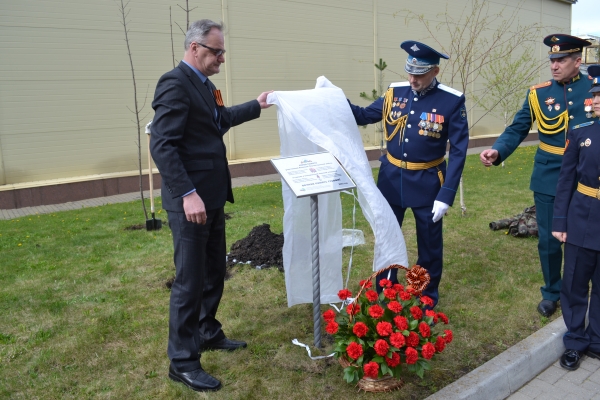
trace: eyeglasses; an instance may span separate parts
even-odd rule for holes
[[[209,50],[217,57],[218,57],[225,54],[227,50],[223,49],[216,49],[205,45],[201,43],[196,42],[196,44],[205,48]]]

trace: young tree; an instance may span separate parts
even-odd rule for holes
[[[491,97],[490,91],[498,89],[488,84],[480,95],[476,93],[475,86],[487,78],[505,74],[503,68],[515,71],[517,65],[521,79],[510,80],[502,89],[504,94],[515,93],[522,89],[523,81],[528,77],[533,78],[541,66],[533,57],[523,56],[512,59],[515,54],[534,54],[529,49],[540,40],[542,26],[538,23],[520,22],[519,15],[522,10],[523,0],[512,8],[506,3],[498,10],[490,11],[490,3],[482,0],[473,0],[464,6],[461,13],[451,12],[447,4],[445,12],[437,15],[438,22],[433,22],[423,14],[418,14],[410,10],[404,10],[406,26],[415,21],[424,27],[429,36],[425,38],[434,42],[437,49],[449,55],[450,59],[441,64],[441,75],[448,85],[462,91],[465,95],[469,104],[469,112],[481,104],[481,100]],[[496,109],[499,104],[487,103],[488,107],[482,106],[484,113],[477,120],[469,119],[469,130],[486,115]],[[463,184],[461,178],[460,191],[460,201],[462,214],[467,213],[463,197]],[[523,103],[516,100],[518,107]]]
[[[377,84],[377,89],[373,89],[371,94],[366,94],[366,92],[361,92],[359,95],[360,97],[370,101],[375,101],[384,94],[384,77],[385,75],[383,71],[387,68],[387,63],[380,58],[379,63],[374,65],[378,72],[376,86]],[[380,151],[383,152],[384,144],[384,136],[383,121],[382,121],[375,124],[375,128],[377,135],[380,139]]]

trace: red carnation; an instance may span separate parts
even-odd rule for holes
[[[446,343],[451,343],[453,339],[453,334],[451,330],[445,330],[444,333],[445,333],[445,337],[444,338]]]
[[[392,333],[393,329],[392,325],[388,322],[382,321],[377,324],[376,329],[379,335],[383,337],[388,336]]]
[[[338,332],[339,324],[334,321],[332,321],[328,323],[326,327],[326,331],[327,333],[332,335]]]
[[[355,303],[351,303],[353,304],[348,305],[346,310],[349,315],[355,315],[359,313],[360,311],[360,305]]]
[[[412,295],[417,293],[415,289],[410,286],[409,285],[406,289],[407,292]]]
[[[330,322],[334,320],[335,318],[335,314],[333,310],[328,310],[323,313],[323,317],[325,321]]]
[[[430,360],[433,356],[435,353],[435,349],[433,345],[434,344],[428,343],[422,346],[422,348],[421,353],[424,359]]]
[[[356,336],[360,338],[365,336],[366,335],[368,331],[368,327],[364,323],[360,322],[358,322],[354,325],[353,330],[353,332]]]
[[[419,320],[423,317],[423,313],[421,309],[417,306],[414,306],[410,308],[410,312],[415,320]]]
[[[377,379],[378,376],[379,366],[376,362],[371,361],[363,366],[364,374],[364,376],[368,378]]]
[[[387,306],[392,312],[396,313],[400,313],[402,310],[403,309],[401,304],[396,301],[390,301]]]
[[[440,319],[445,323],[443,324],[447,324],[449,323],[449,319],[448,318],[444,313],[441,312],[437,314]]]
[[[426,310],[425,313],[426,316],[429,317],[433,317],[433,321],[436,325],[438,321],[438,317],[436,313],[432,310]]]
[[[408,321],[406,317],[402,316],[398,316],[394,317],[394,322],[396,326],[399,330],[403,331],[408,329]]]
[[[359,283],[359,284],[361,287],[370,288],[372,287],[372,282],[369,280],[361,280]]]
[[[401,333],[397,332],[391,334],[390,339],[390,343],[395,347],[399,349],[400,348],[404,346],[405,342],[405,337]]]
[[[421,302],[426,305],[430,307],[434,307],[434,303],[432,299],[430,297],[426,296],[421,296],[420,299]]]
[[[400,356],[399,354],[394,352],[391,358],[385,357],[385,361],[388,366],[393,368],[399,365],[401,360],[400,361]]]
[[[402,301],[407,301],[411,299],[411,295],[408,292],[402,291],[398,293]]]
[[[351,342],[347,347],[346,351],[349,357],[353,359],[358,359],[363,353],[363,349],[361,345],[355,342]]]
[[[414,347],[418,346],[419,342],[419,337],[416,333],[411,331],[409,334],[409,336],[405,339],[408,346],[413,347]]]
[[[413,348],[412,347],[408,347],[405,351],[406,359],[406,363],[409,364],[414,364],[416,363],[418,359],[418,355],[417,351]]]
[[[395,284],[391,287],[398,292],[404,291],[404,286],[400,284]]]
[[[386,279],[381,279],[379,283],[380,287],[390,288],[392,286],[392,282],[390,280]]]
[[[438,336],[435,344],[435,348],[438,353],[441,353],[445,348],[445,346],[446,342],[444,338],[440,336]]]
[[[378,305],[374,305],[370,307],[369,307],[368,311],[370,316],[375,319],[377,319],[383,316],[384,312],[383,308]]]
[[[375,343],[373,347],[376,353],[381,356],[384,356],[388,353],[389,349],[389,345],[384,339],[380,339],[375,342]]]
[[[352,296],[352,293],[347,289],[343,289],[338,292],[338,296],[341,300],[345,300]]]
[[[392,300],[396,299],[397,292],[393,289],[391,288],[387,288],[383,290],[384,296],[388,299]]]
[[[368,290],[365,294],[365,297],[371,302],[373,302],[377,300],[378,299],[378,295],[376,291],[372,290]]]
[[[421,322],[418,327],[422,337],[426,338],[430,336],[431,334],[430,326],[425,322]]]

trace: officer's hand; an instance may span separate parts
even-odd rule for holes
[[[559,232],[553,231],[552,234],[554,237],[562,243],[564,243],[566,242],[567,234],[566,232]]]
[[[494,161],[498,158],[498,151],[494,149],[487,149],[480,153],[480,159],[484,166],[488,167],[492,165]]]
[[[273,93],[273,90],[270,91],[264,92],[259,95],[257,99],[258,103],[259,102],[261,109],[264,109],[269,107],[273,105],[267,103],[267,98],[268,94]]]
[[[449,207],[449,205],[445,203],[436,200],[434,203],[432,211],[433,215],[434,213],[433,218],[432,217],[434,223],[439,221],[446,213]]]
[[[193,223],[201,224],[205,224],[207,217],[204,203],[196,191],[182,198],[183,199],[183,206],[186,217],[187,220]]]

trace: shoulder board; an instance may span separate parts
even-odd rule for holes
[[[590,125],[594,124],[594,121],[590,121],[585,123],[579,124],[577,125],[572,128],[573,130],[576,129],[588,126],[592,126]]]
[[[547,82],[543,82],[536,85],[531,86],[530,90],[534,90],[540,88],[546,87],[551,85],[552,83],[552,81],[545,81]]]
[[[459,97],[463,95],[463,93],[459,91],[447,86],[443,84],[439,84],[438,87],[440,89],[455,95]]]
[[[390,88],[395,87],[399,87],[410,86],[410,82],[406,81],[402,82],[395,82],[390,84],[389,86]]]

